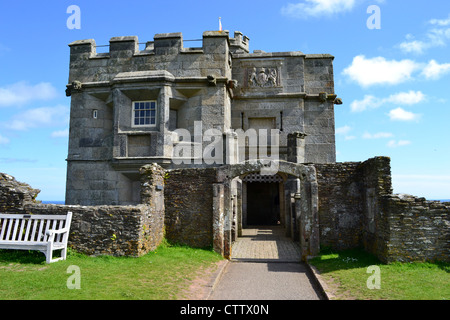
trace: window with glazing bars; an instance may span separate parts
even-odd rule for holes
[[[133,126],[156,126],[156,101],[138,101],[133,103],[133,114],[132,121]]]

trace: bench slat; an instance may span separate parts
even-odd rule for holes
[[[27,241],[29,240],[29,232],[31,228],[31,226],[33,222],[33,220],[28,219],[27,222],[25,235],[24,240]]]
[[[10,220],[8,224],[8,230],[6,236],[6,238],[4,239],[9,240],[10,238],[12,226],[13,225],[15,220]]]
[[[18,230],[18,234],[17,239],[18,241],[22,241],[24,236],[24,232],[23,231],[24,229],[25,219],[20,219],[20,229]]]
[[[33,227],[32,232],[30,236],[30,240],[33,241],[35,240],[36,232],[36,230],[38,223],[37,221],[39,220],[31,220],[33,223]]]
[[[5,233],[7,220],[2,218],[0,218],[0,225],[1,229],[0,236],[0,241],[3,240],[4,235]]]
[[[41,237],[42,231],[44,224],[44,220],[40,219],[39,222],[39,230],[37,236],[38,237],[34,240],[39,242],[40,240],[41,242]]]

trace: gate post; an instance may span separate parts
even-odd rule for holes
[[[302,184],[301,198],[299,202],[301,208],[300,223],[300,243],[302,256],[302,260],[306,262],[307,256],[313,256],[318,254],[320,248],[319,233],[318,208],[318,184],[316,178],[316,173],[314,167],[309,167],[310,171],[306,176],[306,180]]]
[[[225,200],[224,193],[224,184],[213,184],[213,243],[213,247],[214,251],[218,253],[224,257],[224,198]]]

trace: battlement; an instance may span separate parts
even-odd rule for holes
[[[129,56],[148,55],[162,55],[184,53],[209,53],[215,45],[216,39],[224,39],[232,52],[249,53],[249,39],[237,30],[234,34],[234,38],[229,38],[229,31],[204,31],[202,39],[192,40],[183,40],[183,33],[166,33],[156,34],[153,41],[149,41],[144,43],[139,43],[137,36],[130,36],[114,37],[110,39],[109,45],[109,52],[103,53],[97,53],[97,45],[95,39],[78,40],[69,44],[71,57],[71,61],[77,59],[116,58],[121,58]],[[202,46],[193,48],[185,46],[185,41],[202,41]],[[140,44],[146,44],[143,50],[138,49]]]
[[[111,81],[118,73],[134,71],[159,70],[166,70],[178,78],[205,77],[209,76],[231,78],[231,53],[248,54],[249,41],[248,37],[243,36],[241,32],[235,32],[234,38],[230,38],[229,31],[205,31],[202,39],[184,40],[182,33],[161,33],[155,35],[153,41],[140,43],[137,36],[124,36],[111,38],[108,45],[99,46],[94,39],[81,40],[70,43],[70,61],[69,84],[74,81],[89,82]],[[98,47],[109,47],[108,52],[97,52]],[[201,42],[201,46],[195,47],[188,47],[193,43],[190,41]]]

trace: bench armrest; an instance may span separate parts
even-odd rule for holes
[[[67,228],[62,228],[64,229],[56,230],[49,230],[45,233],[49,236],[48,241],[49,241],[53,242],[54,240],[55,235],[60,234],[62,234],[67,232],[70,230]]]
[[[56,230],[49,230],[47,231],[47,235],[55,234],[59,234],[64,233],[68,231],[68,228],[62,228],[64,229]]]

